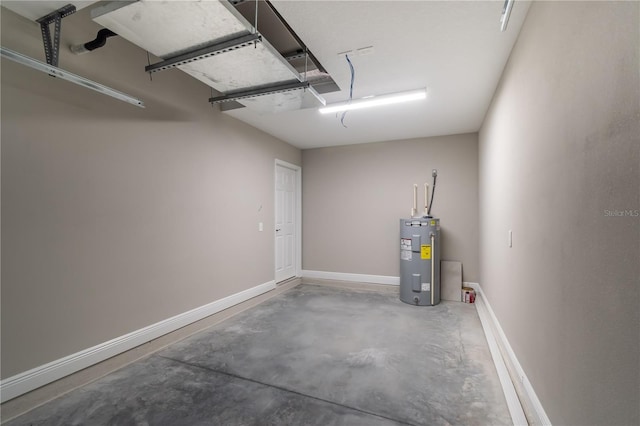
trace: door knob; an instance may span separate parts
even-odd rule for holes
[[[276,229],[276,233],[277,232],[281,231],[281,229]]]

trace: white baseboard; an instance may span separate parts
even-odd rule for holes
[[[369,283],[390,285],[394,285],[398,286],[401,278],[393,276],[388,276],[370,275],[360,274],[344,273],[308,270],[302,270],[302,278],[311,278],[332,280]]]
[[[464,280],[462,284],[464,288],[465,287],[468,287],[473,288],[476,292],[477,294],[479,291],[479,283],[471,282],[464,282]]]
[[[516,356],[482,289],[478,283],[464,283],[477,292],[476,306],[492,355],[494,359],[512,417],[515,425],[528,424],[509,374],[507,367],[502,357],[502,353],[506,353],[511,367],[522,385],[524,393],[521,397],[525,398],[527,405],[531,407],[532,413],[538,419],[532,419],[531,424],[550,426],[552,425],[543,407]]]
[[[8,378],[0,382],[0,399],[2,403],[71,374],[143,344],[195,322],[276,288],[275,281],[270,281],[167,319],[92,347],[46,364]]]

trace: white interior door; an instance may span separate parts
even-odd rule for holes
[[[296,276],[298,251],[297,242],[297,232],[298,228],[297,219],[298,170],[288,167],[282,164],[276,164],[275,181],[275,267],[275,278],[277,282]]]

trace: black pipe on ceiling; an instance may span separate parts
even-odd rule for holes
[[[95,39],[91,41],[82,44],[69,46],[71,51],[76,54],[81,54],[89,52],[104,46],[106,44],[107,38],[119,35],[114,32],[110,30],[106,29],[102,29],[98,31]]]

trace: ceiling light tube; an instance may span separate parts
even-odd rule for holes
[[[11,60],[39,71],[45,72],[50,75],[79,85],[139,107],[144,108],[144,103],[140,100],[121,92],[85,78],[59,68],[40,61],[3,47],[0,47],[0,55],[4,58]]]
[[[388,105],[412,101],[424,99],[426,98],[426,89],[415,90],[369,97],[356,100],[337,103],[319,109],[320,113],[325,114],[353,110],[378,106]]]
[[[505,0],[503,7],[503,9],[500,20],[501,24],[501,32],[507,31],[506,30],[510,16],[515,0]]]

